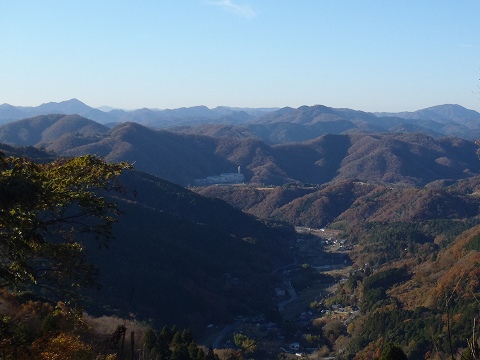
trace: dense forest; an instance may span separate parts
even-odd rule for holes
[[[0,167],[0,331],[1,359],[189,359],[294,358],[298,357],[348,359],[479,359],[477,318],[480,310],[479,254],[480,248],[480,167],[477,142],[432,133],[359,131],[372,128],[379,119],[371,114],[319,107],[306,107],[263,114],[256,124],[220,126],[180,127],[163,131],[135,123],[103,125],[77,115],[43,115],[10,123],[0,129],[0,138],[21,146],[1,145]],[[198,178],[236,169],[240,164],[248,183],[227,186],[183,187]],[[354,126],[355,130],[326,133],[299,143],[290,140],[302,134],[298,126],[308,126],[309,131]],[[275,140],[289,123],[289,140]],[[391,124],[406,126],[404,122],[385,113]],[[229,113],[238,120],[252,117]]]

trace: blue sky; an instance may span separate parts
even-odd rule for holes
[[[34,106],[47,102],[76,98],[92,106],[106,105],[123,108],[175,108],[184,106],[291,107],[319,104],[368,111],[411,111],[439,104],[455,103],[480,112],[480,1],[408,0],[398,1],[324,0],[69,0],[0,0],[0,102],[20,106]]]

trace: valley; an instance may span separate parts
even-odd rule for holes
[[[136,321],[139,342],[149,339],[142,351],[143,358],[179,356],[191,344],[189,358],[201,357],[197,344],[208,359],[261,359],[302,357],[347,360],[379,359],[384,350],[395,345],[411,359],[441,359],[470,352],[471,322],[479,311],[480,166],[476,114],[454,106],[442,106],[411,114],[377,114],[315,106],[254,111],[187,109],[176,112],[124,112],[121,118],[143,116],[143,122],[100,123],[78,114],[39,114],[30,109],[32,117],[8,122],[0,128],[2,160],[0,210],[13,215],[10,191],[36,180],[21,178],[30,174],[24,169],[54,169],[68,159],[81,159],[92,154],[110,164],[129,162],[135,169],[122,171],[109,191],[94,194],[115,205],[117,210],[108,249],[88,241],[88,233],[63,231],[61,236],[75,236],[82,246],[82,259],[95,269],[95,287],[77,289],[90,322],[107,317],[107,322]],[[18,324],[28,324],[39,316],[28,313],[30,308],[42,309],[43,321],[56,312],[47,293],[26,287],[31,293],[4,293],[5,308],[21,313]],[[36,163],[15,173],[9,168],[23,163],[27,157]],[[29,337],[48,338],[47,324]],[[21,332],[23,328],[5,320],[7,325]],[[447,130],[472,137],[447,135]],[[0,227],[0,235],[8,238],[9,232]],[[118,116],[120,112],[98,114],[109,117]],[[75,101],[68,104],[89,110]],[[223,123],[225,113],[232,122]]]
[[[210,335],[198,341],[204,344],[212,344],[213,348],[222,349],[229,349],[224,351],[234,353],[243,351],[235,342],[235,334],[243,334],[253,340],[256,356],[267,357],[280,353],[287,358],[291,356],[296,357],[300,353],[319,356],[320,352],[318,347],[308,344],[305,340],[305,334],[309,333],[316,322],[337,320],[341,320],[347,324],[354,319],[358,311],[350,307],[344,308],[335,303],[331,309],[320,309],[311,305],[334,296],[339,283],[346,281],[351,270],[351,266],[347,254],[343,248],[342,240],[337,238],[340,232],[334,230],[301,228],[297,228],[298,237],[290,249],[295,255],[295,262],[278,268],[272,271],[278,275],[275,291],[275,301],[278,307],[278,312],[275,318],[267,318],[264,313],[253,316],[238,316],[232,324],[210,324],[207,331]],[[310,270],[309,279],[305,280],[305,272]],[[322,354],[327,355],[330,351],[323,350]]]

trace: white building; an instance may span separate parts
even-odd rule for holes
[[[222,173],[219,175],[209,176],[203,179],[194,179],[196,185],[202,185],[225,184],[234,184],[243,183],[245,178],[241,172],[241,168],[239,165],[237,173]]]

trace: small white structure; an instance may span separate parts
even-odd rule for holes
[[[195,179],[194,181],[196,185],[202,185],[225,184],[236,184],[244,182],[245,177],[241,172],[241,168],[242,167],[238,166],[237,173],[222,173],[219,175],[209,176],[203,179]]]

